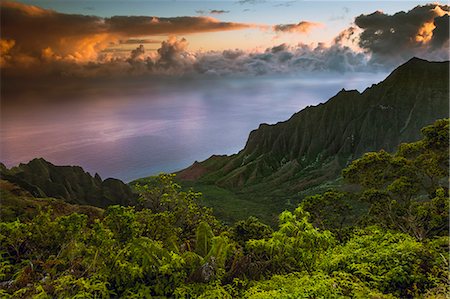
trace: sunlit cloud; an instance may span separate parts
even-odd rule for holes
[[[15,2],[1,2],[1,67],[7,69],[6,75],[40,76],[45,74],[70,77],[123,76],[234,76],[249,76],[331,71],[344,72],[388,70],[415,56],[427,59],[438,60],[448,59],[449,41],[449,6],[430,4],[416,7],[409,11],[389,15],[380,11],[356,17],[353,25],[345,29],[331,41],[308,44],[301,42],[267,47],[251,50],[238,49],[222,51],[190,51],[189,46],[189,34],[247,29],[251,28],[262,30],[267,34],[305,34],[325,24],[303,21],[296,24],[281,24],[273,26],[231,22],[223,22],[211,17],[181,17],[165,18],[141,16],[116,16],[108,18],[61,13]]]
[[[16,2],[1,2],[1,35],[3,40],[7,40],[14,46],[7,51],[12,55],[27,55],[34,59],[39,59],[43,57],[47,60],[51,55],[56,59],[67,59],[80,62],[96,60],[98,53],[107,48],[122,41],[161,35],[187,34],[209,32],[237,30],[256,27],[256,25],[243,23],[223,22],[211,17],[183,17],[163,18],[148,16],[114,16],[110,18],[72,14],[66,14]]]
[[[313,29],[319,27],[324,27],[324,24],[306,21],[302,21],[296,24],[281,24],[273,26],[273,30],[276,32],[300,33],[304,34],[308,33]]]

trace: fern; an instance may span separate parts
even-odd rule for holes
[[[198,226],[196,232],[196,253],[203,257],[206,257],[211,248],[214,235],[211,228],[208,223],[204,222],[201,222]]]

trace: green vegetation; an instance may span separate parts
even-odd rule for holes
[[[50,199],[36,199],[12,184],[2,181],[2,221],[0,225],[0,297],[5,298],[275,298],[445,298],[449,292],[448,235],[448,120],[441,120],[422,130],[424,138],[418,142],[401,145],[395,155],[384,152],[369,153],[352,163],[342,173],[347,182],[360,185],[359,192],[349,193],[334,190],[308,197],[296,209],[282,212],[278,217],[278,227],[274,229],[253,217],[226,226],[214,217],[211,209],[199,205],[203,195],[192,190],[183,190],[174,180],[174,175],[164,174],[135,183],[134,188],[140,195],[136,206],[128,207],[113,205],[103,209],[73,206]]]
[[[177,176],[183,186],[188,184],[203,193],[209,207],[213,208],[216,216],[231,222],[244,219],[250,216],[256,216],[267,223],[276,226],[278,214],[286,209],[293,210],[306,197],[337,188],[354,191],[340,180],[342,170],[352,161],[363,156],[367,152],[383,150],[390,153],[396,151],[399,143],[416,141],[421,138],[420,129],[439,119],[448,117],[449,107],[449,62],[429,62],[419,59],[411,59],[391,73],[385,80],[366,89],[361,93],[356,90],[342,90],[323,104],[307,107],[286,120],[272,125],[263,124],[249,134],[245,147],[236,154],[228,156],[213,156],[204,161],[195,163],[186,169],[179,172]]]
[[[200,202],[201,205],[212,208],[215,216],[228,224],[231,224],[237,221],[246,219],[250,215],[262,220],[267,223],[273,224],[277,223],[277,214],[278,207],[275,207],[273,202],[269,200],[265,200],[264,196],[255,193],[253,194],[237,194],[230,190],[214,185],[182,181],[181,183],[184,190],[194,189],[195,190],[202,193],[205,199]]]

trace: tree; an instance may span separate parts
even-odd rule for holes
[[[138,208],[141,210],[146,209],[155,215],[160,214],[170,214],[174,222],[174,227],[182,229],[179,233],[179,239],[183,241],[188,241],[195,238],[195,231],[198,225],[203,221],[209,223],[215,232],[219,231],[221,226],[219,222],[215,219],[210,208],[202,207],[199,203],[202,199],[202,193],[191,190],[185,192],[181,190],[181,186],[174,182],[175,174],[165,174],[163,173],[157,176],[148,178],[144,185],[136,184],[135,189],[140,193]]]
[[[280,214],[279,219],[279,230],[274,232],[271,238],[267,239],[251,240],[247,241],[247,250],[255,256],[257,261],[268,261],[269,266],[268,270],[275,273],[282,273],[296,271],[303,271],[312,272],[320,258],[324,253],[334,242],[334,238],[330,231],[321,231],[315,228],[308,220],[309,214],[299,207],[293,212],[285,211]]]
[[[354,210],[354,202],[350,203],[350,198],[354,197],[353,194],[340,192],[332,190],[324,193],[306,197],[300,204],[301,207],[310,214],[311,223],[322,230],[329,230],[336,234],[339,240],[342,241],[347,229],[356,224],[359,218]]]
[[[270,237],[273,232],[271,227],[261,222],[254,216],[249,216],[246,220],[242,220],[237,222],[233,225],[232,230],[233,238],[238,241],[241,246],[244,246],[246,241],[253,239],[265,239]]]
[[[382,150],[374,153],[367,153],[361,158],[351,163],[342,173],[347,182],[359,184],[364,188],[360,198],[370,204],[369,215],[372,220],[390,228],[394,228],[420,239],[442,233],[448,233],[448,202],[446,207],[445,202],[449,199],[448,188],[449,166],[448,162],[449,142],[449,119],[437,121],[433,124],[422,129],[423,139],[417,142],[401,144],[396,154],[390,154]],[[433,217],[433,225],[429,226],[428,220]],[[434,211],[438,217],[428,214]],[[438,211],[439,207],[446,210]]]

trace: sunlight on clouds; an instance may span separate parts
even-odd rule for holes
[[[429,42],[432,38],[433,34],[433,30],[437,27],[434,25],[434,21],[430,21],[423,24],[422,27],[420,27],[416,37],[415,36],[415,40],[416,42],[425,43]]]
[[[262,24],[231,22],[224,22],[209,16],[195,17],[118,16],[104,17],[62,13],[16,2],[1,2],[1,68],[8,68],[8,74],[23,75],[42,75],[46,74],[79,77],[145,75],[227,76],[236,75],[269,75],[283,73],[297,74],[303,72],[324,71],[351,72],[366,69],[373,71],[391,68],[415,56],[427,59],[446,59],[448,55],[448,26],[449,6],[436,4],[418,5],[409,11],[387,14],[381,11],[357,16],[353,25],[342,31],[332,40],[320,41],[321,33],[314,34],[314,43],[307,36],[312,29],[324,27],[324,23],[304,21],[271,26]],[[193,50],[188,49],[188,40],[195,45]],[[243,30],[235,35],[235,30]],[[197,46],[204,43],[204,48]]]
[[[302,21],[297,24],[282,24],[273,26],[273,31],[277,32],[301,33],[304,34],[309,33],[312,29],[317,28],[324,27],[325,25],[320,23],[304,21]]]
[[[65,59],[80,62],[92,61],[97,59],[98,54],[112,45],[119,44],[121,40],[144,38],[150,36],[165,36],[177,34],[191,34],[195,33],[239,30],[259,26],[252,24],[229,22],[223,22],[211,17],[182,17],[162,18],[150,16],[115,16],[108,18],[93,16],[61,13],[15,2],[1,2],[1,34],[4,39],[14,40],[17,47],[9,55],[24,55],[39,59],[41,55],[47,60],[53,56],[56,60]]]
[[[7,63],[7,61],[11,59],[11,55],[10,57],[9,52],[15,45],[15,41],[13,40],[0,39],[0,55],[1,53],[0,60],[0,67],[5,67]]]
[[[418,42],[422,43],[426,43],[430,42],[433,36],[433,32],[436,27],[434,23],[435,23],[434,19],[432,20],[424,23],[419,29],[416,38],[415,36],[415,41]],[[440,6],[436,6],[435,8],[431,10],[437,17],[441,17],[445,15],[450,15],[448,11],[443,10]]]

